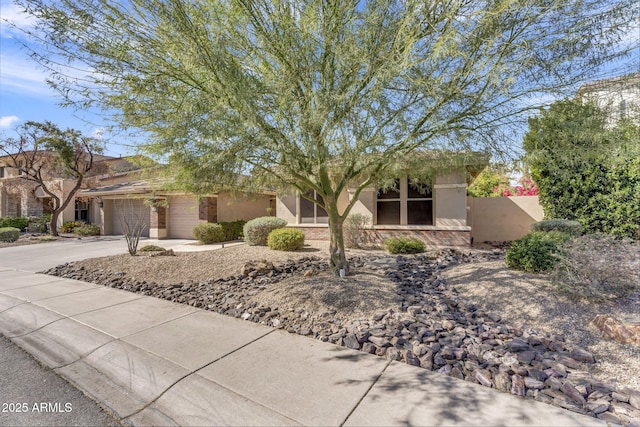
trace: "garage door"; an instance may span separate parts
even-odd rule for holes
[[[194,239],[193,233],[193,229],[199,222],[198,200],[194,197],[184,196],[176,196],[169,199],[169,228],[168,233],[169,237],[173,238]]]
[[[143,199],[119,199],[113,201],[113,222],[112,227],[114,235],[124,235],[124,226],[123,222],[129,223],[129,227],[133,227],[140,219],[144,224],[144,228],[141,236],[148,237],[149,235],[150,213],[150,208],[144,205]]]

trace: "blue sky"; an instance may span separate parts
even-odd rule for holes
[[[12,21],[22,27],[29,25],[29,19],[9,0],[0,0],[0,135],[13,136],[15,127],[28,120],[39,121],[50,120],[62,128],[71,127],[77,129],[88,135],[100,136],[106,143],[106,154],[115,156],[133,154],[135,141],[122,136],[110,135],[105,132],[100,117],[85,113],[77,113],[70,109],[63,108],[58,105],[59,100],[45,82],[47,76],[37,64],[29,59],[27,54],[16,40],[21,35],[6,24],[5,20]],[[619,70],[629,71],[629,64],[612,64],[607,70],[607,76],[616,76],[622,74]],[[627,42],[636,43],[640,38],[640,27],[627,36]],[[640,72],[639,59],[635,59],[633,67]],[[640,50],[637,57],[640,58]]]

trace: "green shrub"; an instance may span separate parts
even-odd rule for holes
[[[601,302],[626,296],[640,288],[640,243],[627,239],[617,239],[614,235],[598,234],[590,234],[576,238],[566,244],[558,262],[551,272],[551,278],[558,291],[575,300],[585,299],[594,302]]]
[[[579,236],[582,232],[582,225],[577,221],[572,220],[556,219],[550,219],[541,221],[531,224],[531,231],[536,232],[546,232],[555,231],[562,232],[568,234],[572,236]]]
[[[10,243],[14,242],[18,240],[20,236],[20,231],[18,228],[12,227],[4,227],[0,228],[0,241]]]
[[[268,216],[266,217],[260,217],[249,221],[245,224],[243,229],[244,239],[248,244],[253,246],[258,245],[263,246],[267,245],[267,240],[269,235],[273,230],[285,227],[287,223],[286,220],[275,217]]]
[[[75,229],[75,228],[80,227],[85,224],[83,222],[79,221],[69,221],[64,223],[60,229],[61,232],[68,233],[73,233]]]
[[[418,239],[414,238],[389,238],[384,240],[384,246],[386,250],[392,254],[413,254],[425,252],[425,246],[424,242]]]
[[[508,267],[528,272],[533,272],[537,273],[549,270],[559,261],[558,257],[562,250],[562,244],[572,239],[569,234],[556,231],[549,232],[532,232],[515,241],[512,242],[506,253],[505,260]]]
[[[144,246],[138,249],[138,251],[146,252],[165,251],[165,248],[159,246],[153,245],[144,245]]]
[[[270,232],[268,236],[267,243],[268,247],[273,250],[288,251],[294,251],[302,248],[304,244],[305,235],[303,231],[292,228],[278,228]]]
[[[364,230],[367,228],[370,223],[371,218],[365,214],[355,213],[347,217],[343,224],[343,233],[345,246],[349,248],[360,248],[367,240],[367,236]]]
[[[243,240],[243,228],[247,221],[241,220],[236,221],[228,222],[223,222],[217,223],[222,226],[225,236],[224,241]]]
[[[101,230],[99,226],[97,225],[87,224],[83,224],[79,226],[74,228],[73,231],[75,233],[82,236],[98,236],[101,234]]]
[[[20,231],[25,231],[28,226],[30,219],[26,217],[2,217],[0,220],[0,228],[5,228],[7,227],[16,228]]]
[[[193,235],[200,241],[205,244],[210,244],[225,241],[225,233],[222,225],[214,223],[202,223],[193,228]]]

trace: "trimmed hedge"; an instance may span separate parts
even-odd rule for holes
[[[305,235],[303,231],[291,228],[278,228],[270,232],[268,236],[267,243],[268,247],[273,250],[288,251],[294,251],[302,248],[304,244]]]
[[[225,234],[225,241],[242,240],[243,238],[243,228],[247,222],[243,220],[237,220],[239,221],[225,222],[221,222],[219,223],[222,227]]]
[[[12,227],[4,227],[0,228],[0,241],[10,243],[14,242],[18,240],[20,236],[20,231],[18,228]]]
[[[508,267],[528,272],[538,273],[547,271],[554,267],[559,260],[559,256],[562,252],[562,247],[564,243],[572,239],[571,235],[557,231],[549,232],[531,232],[519,239],[512,242],[506,253],[505,260]]]
[[[12,217],[8,216],[0,218],[0,228],[8,228],[6,227],[16,228],[20,231],[25,231],[28,226],[30,219],[26,217]]]
[[[392,254],[413,254],[425,252],[425,246],[424,242],[418,239],[414,238],[389,238],[384,240],[384,246],[386,250]]]
[[[61,232],[68,233],[72,233],[76,230],[75,229],[84,225],[85,225],[85,223],[80,221],[69,221],[64,223],[60,229]]]
[[[253,246],[259,245],[260,246],[266,246],[269,234],[275,229],[284,228],[287,224],[286,220],[276,217],[269,216],[265,217],[260,217],[249,221],[245,224],[243,229],[245,242]]]
[[[97,225],[86,224],[82,224],[82,225],[74,228],[73,231],[75,233],[82,236],[98,236],[101,234],[101,230],[99,226]]]
[[[145,245],[138,249],[138,251],[145,252],[154,252],[165,251],[165,248],[159,246],[153,245]]]
[[[568,234],[572,236],[578,236],[582,234],[583,227],[578,221],[561,219],[550,219],[541,221],[531,224],[531,231],[536,232],[549,232],[553,231],[562,232]]]
[[[225,232],[223,226],[219,224],[215,223],[202,223],[193,228],[193,235],[200,241],[205,244],[209,244],[221,242],[225,241]]]

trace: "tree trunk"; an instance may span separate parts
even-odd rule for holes
[[[59,235],[57,223],[58,223],[58,218],[61,212],[62,211],[58,210],[54,209],[52,212],[51,217],[49,233],[53,236],[57,236]]]
[[[349,267],[345,251],[343,233],[343,218],[338,213],[336,207],[329,212],[330,249],[330,266],[338,276],[341,270],[344,270],[344,275],[349,275]]]

